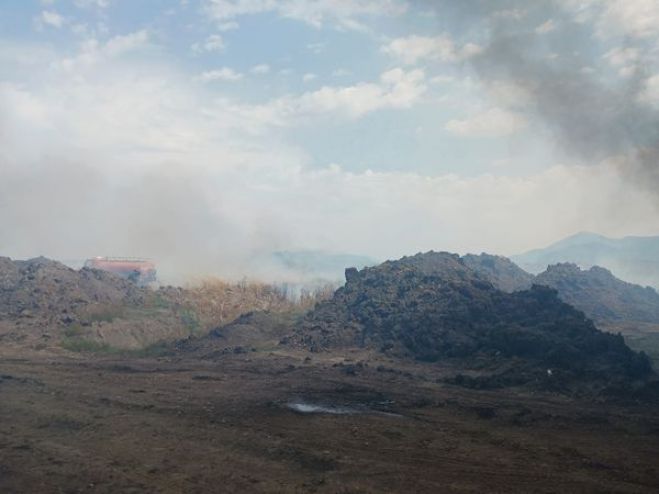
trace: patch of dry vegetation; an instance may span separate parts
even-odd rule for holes
[[[185,288],[164,287],[155,292],[158,303],[163,304],[172,309],[187,325],[197,325],[202,334],[213,328],[227,324],[244,314],[256,311],[282,312],[289,311],[304,311],[313,308],[317,302],[328,299],[333,294],[333,288],[328,285],[312,289],[303,289],[296,300],[292,300],[284,287],[253,281],[230,282],[216,278],[207,278]]]

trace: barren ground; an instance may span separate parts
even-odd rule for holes
[[[368,354],[320,355],[262,351],[203,359],[188,355],[154,359],[47,353],[21,353],[4,346],[0,360],[0,493],[98,493],[317,492],[321,493],[354,492],[657,492],[659,488],[659,409],[650,407],[604,405],[577,401],[563,397],[496,391],[471,391],[435,382],[442,368],[387,360]],[[291,402],[354,409],[354,414],[303,414],[286,407]]]

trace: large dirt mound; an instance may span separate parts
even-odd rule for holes
[[[339,289],[331,300],[318,304],[285,342],[315,350],[351,347],[372,347],[393,355],[426,361],[453,360],[507,370],[507,377],[500,384],[522,384],[551,376],[553,381],[598,380],[615,387],[653,376],[647,356],[630,351],[620,336],[603,333],[581,312],[560,300],[556,291],[548,287],[534,286],[529,290],[507,293],[496,288],[480,274],[471,269],[455,254],[429,252],[357,271],[352,269],[346,271],[346,285]]]
[[[90,269],[74,270],[58,262],[41,257],[24,261],[14,261],[5,257],[0,257],[0,318],[29,317],[52,319],[64,318],[79,311],[90,304],[115,305],[138,305],[142,303],[146,293],[144,289],[139,288],[132,283],[106,272]]]

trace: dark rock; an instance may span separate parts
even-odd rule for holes
[[[606,387],[623,388],[633,381],[655,379],[647,357],[628,348],[620,336],[602,332],[580,311],[560,300],[556,290],[545,286],[534,285],[528,290],[507,293],[498,289],[483,275],[468,267],[460,257],[454,254],[430,252],[364,269],[350,275],[344,287],[336,291],[332,299],[319,303],[296,328],[287,343],[316,351],[358,347],[375,348],[393,356],[429,362],[439,361],[461,362],[463,366],[483,365],[490,370],[482,376],[456,378],[456,384],[487,388],[528,385],[538,388],[562,392],[582,382],[596,391]]]

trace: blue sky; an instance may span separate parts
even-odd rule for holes
[[[390,257],[423,250],[488,251],[509,254],[542,245],[581,229],[613,235],[659,232],[654,194],[620,178],[620,153],[574,153],[531,84],[522,84],[492,57],[493,40],[504,31],[527,41],[523,55],[549,73],[580,74],[607,91],[621,91],[642,67],[645,75],[637,86],[637,101],[650,107],[659,101],[659,77],[655,77],[659,8],[651,0],[581,0],[467,2],[386,0],[148,0],[4,0],[0,5],[0,81],[1,169],[5,177],[0,217],[6,227],[0,245],[1,252],[18,257],[42,254],[58,257],[135,254],[159,257],[172,264],[194,257],[190,270],[249,270],[249,259],[276,249],[322,249]]]

